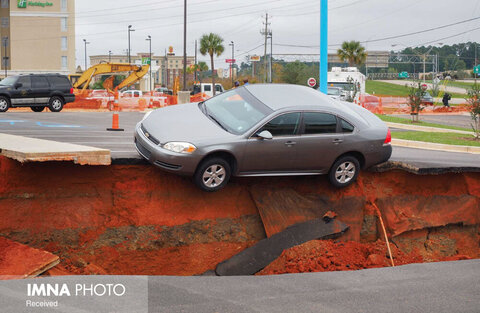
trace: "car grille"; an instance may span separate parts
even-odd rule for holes
[[[151,152],[149,151],[144,147],[137,141],[135,143],[138,150],[143,157],[149,160],[151,156]]]
[[[152,142],[156,145],[159,145],[160,143],[160,141],[150,134],[143,125],[142,123],[141,125],[141,129],[145,136]]]
[[[181,168],[181,166],[179,165],[175,165],[163,162],[157,160],[157,161],[154,162],[154,164],[167,169],[177,170]]]

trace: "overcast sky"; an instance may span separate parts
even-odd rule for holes
[[[367,45],[367,50],[396,50],[429,42],[449,44],[470,41],[480,41],[480,19],[421,34],[380,41],[374,40],[438,27],[478,17],[480,16],[480,0],[329,0],[329,49],[334,52],[340,42],[347,40],[370,41]],[[260,33],[267,12],[271,17],[271,28],[273,32],[274,54],[287,53],[295,53],[314,54],[319,53],[320,19],[320,0],[244,0],[240,1],[224,0],[188,0],[187,53],[193,56],[195,39],[199,39],[203,33],[213,32],[222,36],[225,41],[225,53],[216,61],[219,67],[226,67],[225,59],[231,57],[231,48],[227,44],[234,40],[237,62],[245,60],[246,55],[263,54],[263,39]],[[163,55],[168,46],[173,46],[177,55],[183,55],[183,0],[149,0],[139,1],[117,0],[78,0],[76,4],[76,30],[77,64],[83,64],[84,53],[83,38],[89,40],[88,55],[97,54],[108,54],[109,49],[115,54],[126,54],[127,44],[127,28],[130,23],[136,31],[132,33],[132,54],[139,52],[148,52],[147,36],[152,35],[152,49],[155,54]],[[205,56],[198,55],[200,60],[209,60]],[[302,46],[304,47],[290,47],[284,45]]]

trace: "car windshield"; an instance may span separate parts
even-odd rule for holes
[[[7,86],[13,86],[16,81],[17,81],[17,77],[8,77],[4,79],[0,82],[0,85]]]
[[[205,114],[211,118],[227,131],[237,135],[245,133],[247,131],[273,111],[254,97],[247,91],[243,89],[235,89],[212,98],[204,102]]]
[[[328,88],[328,95],[332,95],[337,96],[341,95],[341,90],[338,88]]]

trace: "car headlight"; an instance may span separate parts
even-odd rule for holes
[[[164,145],[163,146],[164,149],[174,152],[178,153],[189,154],[193,153],[197,148],[192,144],[185,142],[169,142]]]
[[[146,118],[147,120],[147,117],[154,111],[150,111],[148,112],[144,115],[144,116],[142,120],[143,122]]]

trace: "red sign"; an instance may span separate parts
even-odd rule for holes
[[[422,84],[421,87],[423,91],[427,91],[428,87],[426,84]]]
[[[224,62],[232,64],[236,62],[236,60],[234,59],[226,59],[226,61]]]
[[[309,78],[308,81],[308,86],[313,87],[315,87],[317,83],[316,79],[314,78]]]

